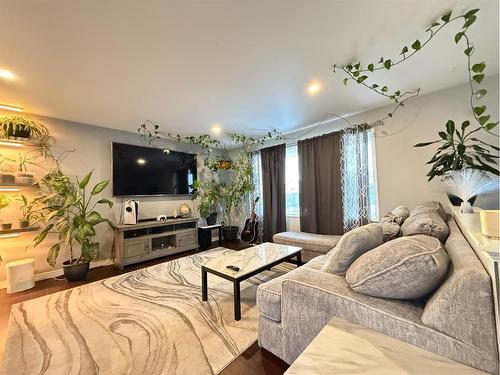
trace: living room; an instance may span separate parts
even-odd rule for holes
[[[499,363],[499,137],[499,5],[497,0],[384,1],[245,1],[55,2],[6,1],[0,6],[0,373],[201,374],[498,373]]]

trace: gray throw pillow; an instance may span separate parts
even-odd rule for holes
[[[426,213],[427,214],[431,213],[435,213],[437,214],[445,221],[447,220],[447,216],[445,211],[441,203],[440,202],[432,201],[428,201],[419,205],[410,211],[410,216],[414,216],[414,215]]]
[[[344,234],[339,241],[326,260],[321,270],[325,272],[331,273],[343,276],[348,268],[354,260],[367,251],[376,247],[383,243],[383,232],[382,227],[378,224],[369,224],[364,226],[354,229]]]
[[[405,220],[401,227],[401,232],[403,236],[409,236],[422,234],[437,238],[444,244],[449,235],[450,231],[448,225],[442,218],[442,217],[435,212],[428,213],[422,213],[412,214],[409,218]]]
[[[394,221],[399,225],[400,225],[408,218],[410,214],[410,210],[405,206],[399,206],[394,209],[391,212],[394,217]]]
[[[396,222],[388,221],[381,221],[380,224],[382,228],[383,232],[383,242],[387,242],[388,241],[396,238],[400,236],[400,224],[399,226]]]
[[[386,243],[368,252],[357,259],[348,270],[345,278],[352,289],[357,292],[375,297],[401,299],[414,299],[422,297],[432,292],[439,286],[446,275],[450,260],[440,241],[435,238],[423,235],[418,235],[410,237],[402,237]]]

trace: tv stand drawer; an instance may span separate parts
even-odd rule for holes
[[[142,256],[145,254],[149,253],[149,241],[145,239],[133,239],[124,241],[123,254],[124,258],[132,258]]]
[[[196,234],[194,233],[187,233],[183,234],[179,234],[177,237],[177,247],[180,247],[196,243]]]

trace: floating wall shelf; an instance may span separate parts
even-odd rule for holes
[[[27,228],[18,228],[4,229],[0,229],[0,238],[2,238],[4,236],[14,235],[17,234],[29,232],[34,232],[40,229],[39,227],[29,227]]]

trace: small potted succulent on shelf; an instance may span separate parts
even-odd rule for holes
[[[9,185],[14,184],[15,180],[15,173],[13,173],[12,168],[6,167],[8,168],[4,168],[3,169],[2,164],[9,162],[15,163],[15,160],[4,156],[0,153],[0,184]]]
[[[8,196],[3,194],[1,195],[0,196],[0,210],[5,208],[10,204],[11,200],[12,199]],[[3,222],[1,219],[0,222],[0,229],[5,230],[11,229],[12,225],[12,223],[10,222]]]
[[[23,115],[12,115],[8,116],[0,117],[0,138],[20,140],[37,139],[48,136],[50,132],[46,126],[39,121]]]
[[[58,241],[48,250],[47,261],[51,266],[55,266],[61,247],[65,245],[69,250],[69,259],[62,263],[64,274],[68,281],[85,280],[91,261],[99,257],[99,243],[95,238],[96,233],[95,227],[105,222],[113,231],[116,227],[111,221],[105,218],[96,210],[97,206],[104,205],[111,209],[113,203],[107,199],[97,199],[97,195],[103,191],[108,185],[110,181],[102,181],[98,183],[89,192],[87,188],[93,173],[89,173],[80,181],[76,178],[76,184],[58,170],[48,173],[41,181],[42,188],[48,190],[47,194],[35,199],[38,208],[32,208],[30,212],[35,212],[40,216],[38,220],[44,223],[44,227],[34,240],[34,246],[38,245],[46,239],[49,233],[58,233]],[[75,245],[82,251],[78,257],[75,253]]]
[[[20,208],[21,216],[19,220],[19,228],[24,229],[29,228],[32,221],[37,221],[41,218],[34,209],[36,206],[36,201],[34,200],[30,202],[22,193],[18,200],[22,202],[22,204]]]
[[[21,185],[31,185],[35,182],[34,173],[27,171],[27,164],[34,164],[34,156],[28,153],[23,154],[19,152],[18,170],[15,176],[15,183]]]

